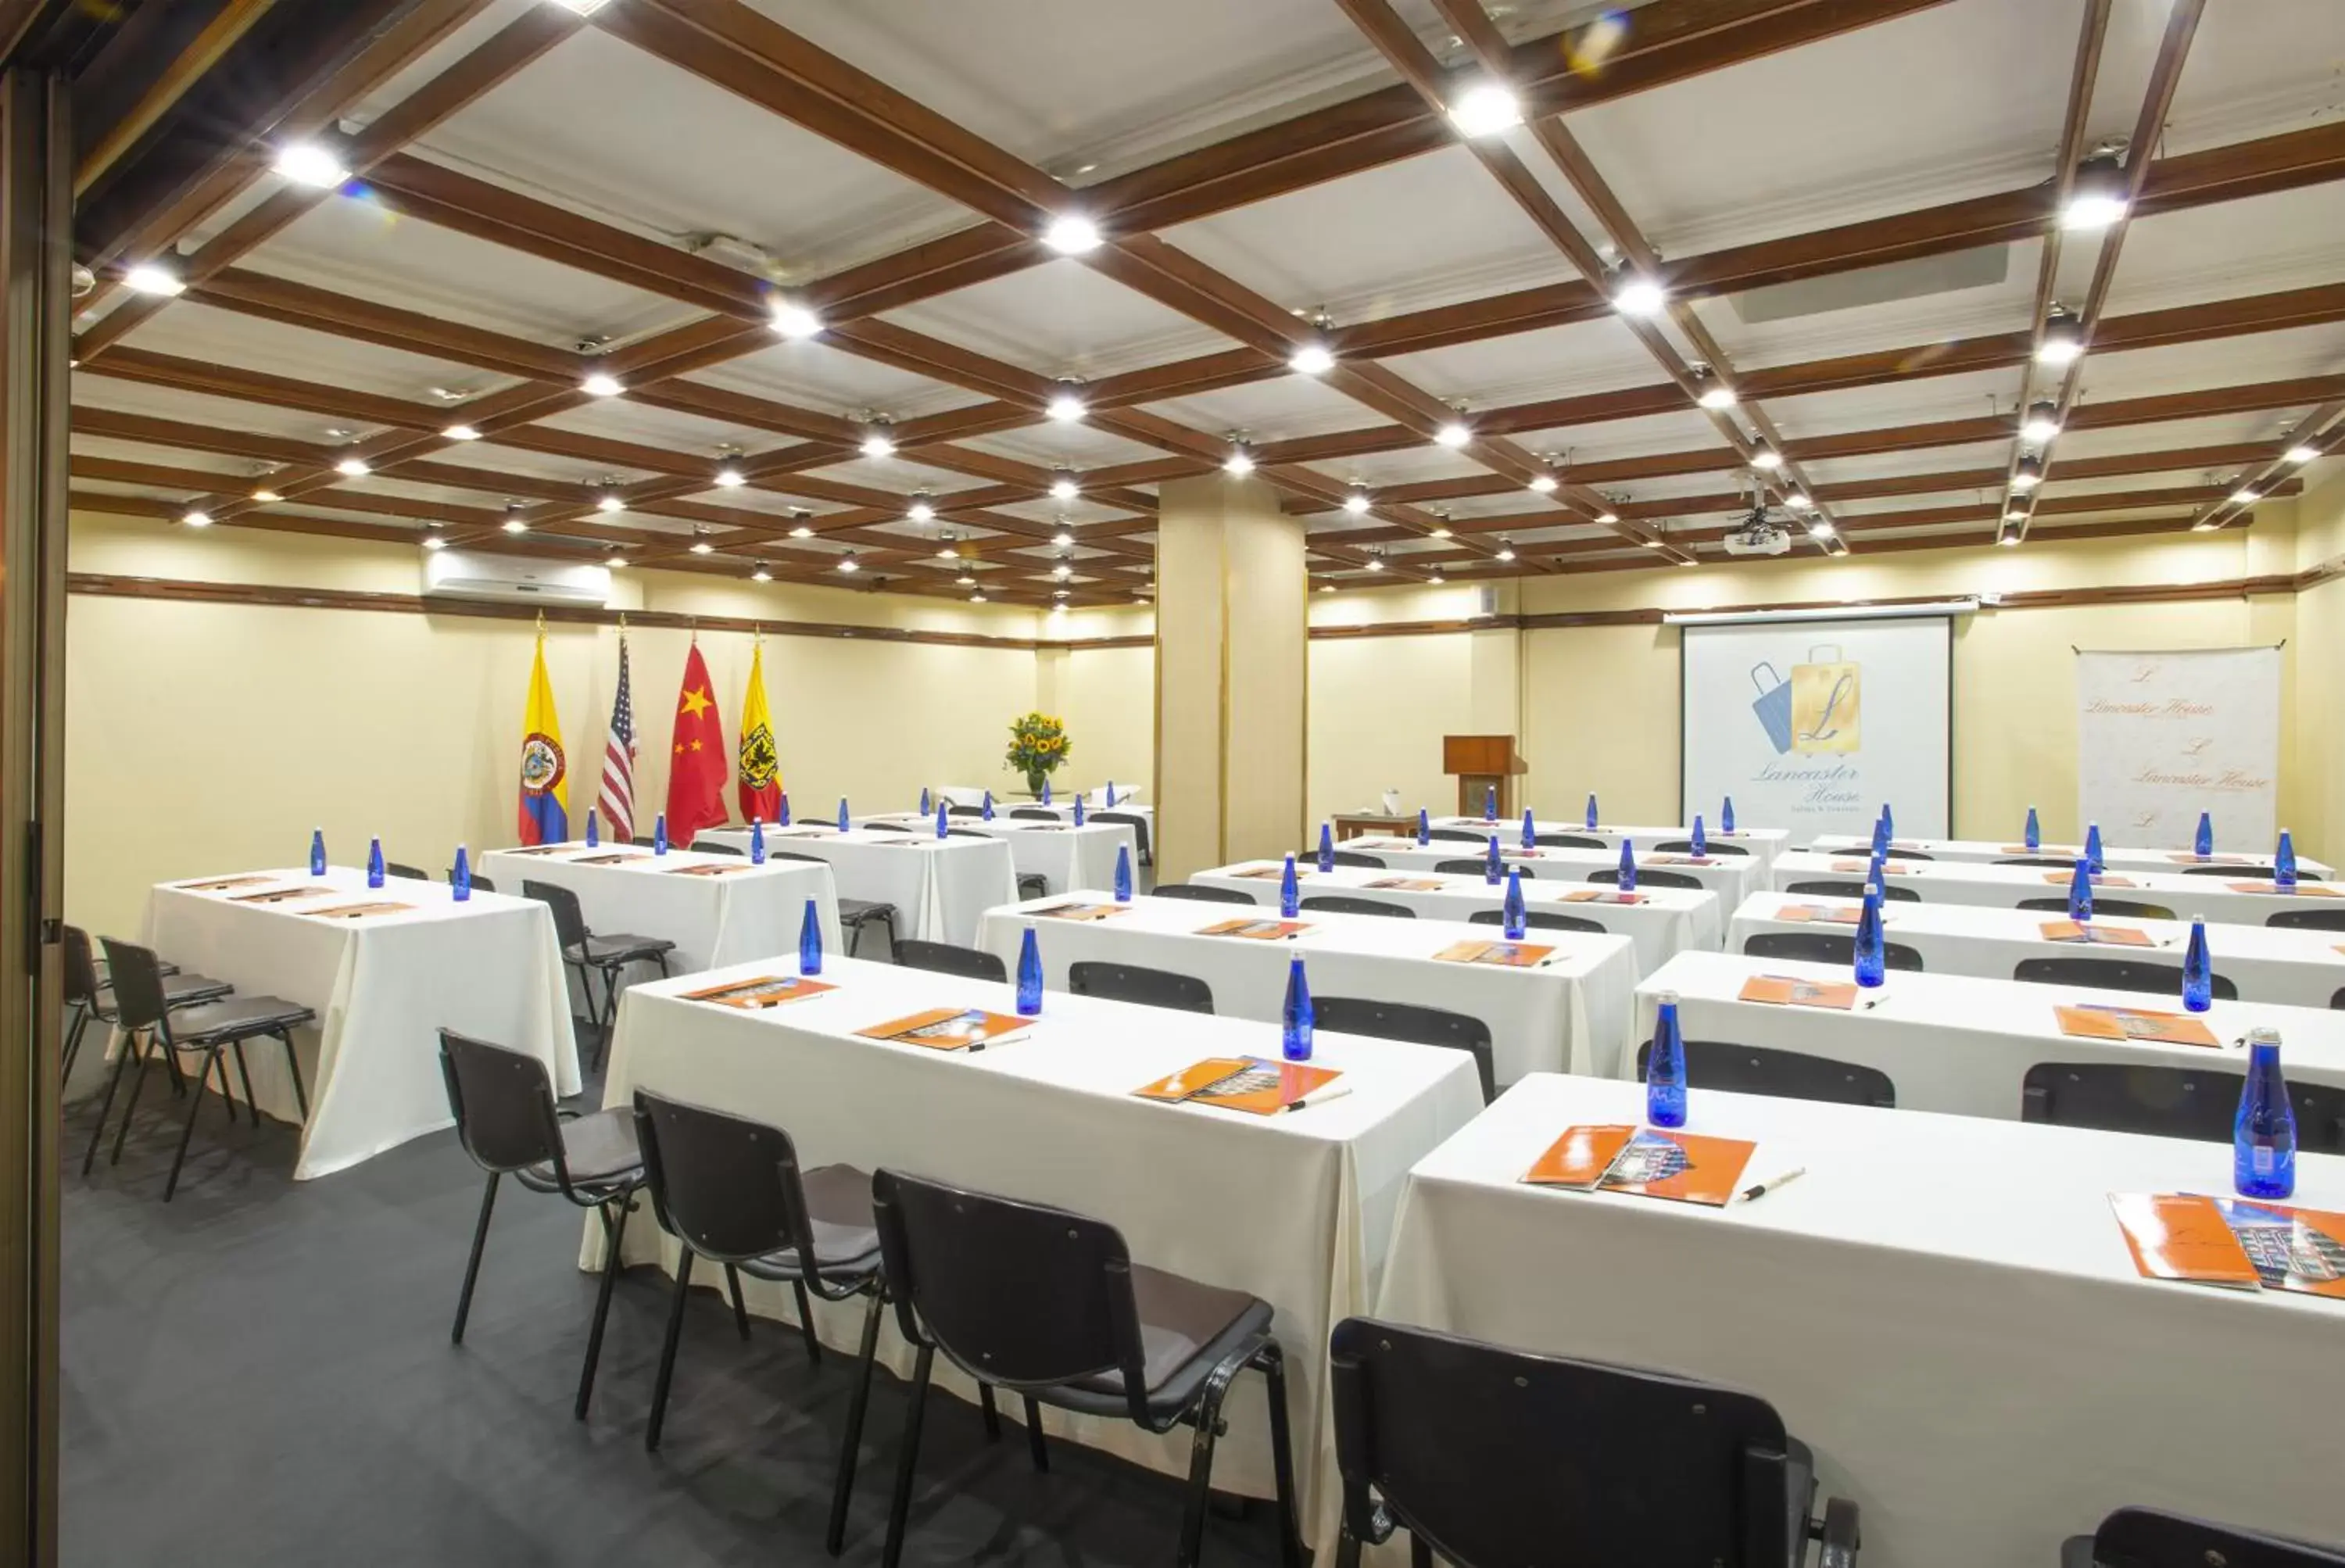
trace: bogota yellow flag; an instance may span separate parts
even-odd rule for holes
[[[743,820],[770,823],[777,821],[781,789],[776,749],[762,674],[762,640],[755,648],[739,728],[737,793]]]
[[[540,632],[525,705],[521,758],[518,829],[523,845],[562,842],[567,840],[566,793],[566,766],[553,697],[543,659],[543,637]]]

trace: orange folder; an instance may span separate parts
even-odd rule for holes
[[[1300,1108],[1309,1095],[1341,1077],[1340,1070],[1304,1064],[1248,1057],[1210,1058],[1134,1091],[1136,1096],[1172,1104],[1194,1103],[1264,1115]]]
[[[329,887],[278,887],[257,892],[230,895],[230,901],[243,904],[269,905],[329,895],[339,891]]]
[[[1853,983],[1821,982],[1790,976],[1757,975],[1747,980],[1739,993],[1739,1000],[1757,1003],[1852,1010],[1857,998],[1857,988]]]
[[[1132,906],[1110,903],[1070,902],[1026,911],[1030,915],[1076,921],[1096,921],[1129,912]]]
[[[2088,879],[2094,888],[2132,888],[2139,885],[2129,878],[2094,871]],[[2073,869],[2066,871],[2046,871],[2042,879],[2046,884],[2066,888],[2073,882],[2074,873]]]
[[[2345,1300],[2345,1215],[2232,1197],[2213,1200],[2264,1288]]]
[[[2243,1247],[2211,1198],[2195,1195],[2116,1194],[2109,1198],[2138,1273],[2147,1278],[2215,1285],[2228,1288],[2252,1290],[2259,1288],[2259,1278]]]
[[[192,891],[211,892],[225,891],[238,888],[256,886],[272,881],[273,878],[266,874],[248,874],[170,885],[180,891]]]
[[[1924,875],[1925,868],[1920,865],[1891,859],[1883,861],[1884,873],[1893,875]],[[1861,873],[1869,871],[1870,861],[1863,860],[1833,860],[1829,867],[1833,872]]]
[[[1524,1183],[1582,1190],[1608,1190],[1716,1207],[1731,1202],[1756,1145],[1748,1141],[1613,1125],[1568,1127],[1521,1179]]]
[[[746,871],[755,869],[750,862],[743,861],[716,862],[666,868],[665,874],[701,877],[716,877]]]
[[[1443,891],[1445,885],[1440,880],[1423,878],[1388,877],[1371,881],[1360,885],[1366,889],[1398,891]]]
[[[982,1050],[988,1043],[1030,1025],[1032,1021],[1020,1016],[995,1014],[981,1010],[948,1007],[929,1010],[856,1031],[859,1036],[919,1045],[937,1050]]]
[[[1555,952],[1552,945],[1468,940],[1452,944],[1431,955],[1437,961],[1519,968],[1537,967]]]
[[[1263,919],[1233,919],[1214,923],[1200,930],[1194,934],[1237,937],[1254,940],[1276,940],[1297,934],[1312,928],[1308,922],[1277,921]]]
[[[2187,1014],[2101,1004],[2056,1005],[2055,1011],[2062,1033],[2075,1037],[2218,1047],[2220,1043],[2204,1023]]]
[[[1647,856],[1641,863],[1647,866],[1660,867],[1681,866],[1707,867],[1720,863],[1712,857],[1679,854]]]
[[[2153,946],[2153,942],[2147,932],[2135,928],[2063,921],[2043,921],[2038,929],[2048,942],[2142,947]]]
[[[574,865],[590,866],[611,866],[647,858],[645,854],[631,852],[607,852],[580,857],[568,862]]]
[[[1632,891],[1622,892],[1616,890],[1599,888],[1575,889],[1563,894],[1559,901],[1568,902],[1604,902],[1629,905],[1641,904],[1650,901],[1650,895],[1641,892]]]
[[[407,911],[414,906],[401,901],[378,901],[297,911],[314,918],[353,921],[369,917]]]
[[[759,976],[682,993],[682,998],[746,1010],[761,1010],[778,1006],[837,989],[832,983],[803,976]]]
[[[2080,858],[2082,854],[2081,847],[2043,844],[2032,849],[2025,845],[2005,844],[2000,847],[2002,854],[2012,856],[2064,856],[2070,859]]]
[[[2269,881],[2226,883],[2231,891],[2246,893],[2276,893],[2280,895],[2317,898],[2335,898],[2340,895],[2334,889],[2321,884],[2300,882],[2292,888],[2283,889]]]

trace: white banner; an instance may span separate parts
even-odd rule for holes
[[[2210,813],[2218,851],[2269,852],[2275,839],[2281,661],[2279,647],[2076,652],[2080,820],[2101,824],[2105,842],[2185,850],[2191,848],[2199,813]]]

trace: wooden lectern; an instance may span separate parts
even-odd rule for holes
[[[1488,790],[1497,789],[1499,817],[1512,817],[1517,810],[1514,779],[1528,771],[1527,764],[1515,749],[1515,737],[1508,735],[1451,735],[1444,738],[1444,771],[1457,776],[1459,816],[1482,816]]]

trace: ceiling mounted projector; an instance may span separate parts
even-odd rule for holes
[[[1789,530],[1782,524],[1771,521],[1764,506],[1752,509],[1742,521],[1725,534],[1721,542],[1727,555],[1738,556],[1782,555],[1790,550],[1791,541]]]

